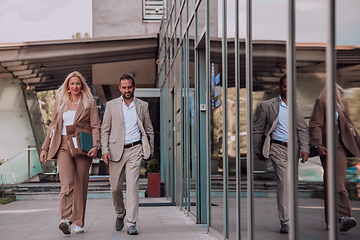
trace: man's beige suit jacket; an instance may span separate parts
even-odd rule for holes
[[[119,161],[121,158],[123,153],[125,142],[125,130],[123,116],[122,105],[122,101],[121,97],[111,100],[112,101],[107,102],[103,120],[101,127],[101,136],[102,154],[109,153],[112,161]],[[143,149],[144,159],[146,159],[153,153],[154,145],[154,133],[153,128],[149,114],[148,103],[139,99],[140,98],[135,98],[135,103],[136,111],[138,119],[138,124],[141,132],[141,136]],[[149,139],[146,137],[149,136]]]
[[[254,117],[254,154],[262,153],[265,158],[269,158],[270,142],[271,138],[271,134],[275,128],[278,122],[279,114],[279,108],[280,100],[279,102],[279,96],[260,103],[260,105]],[[297,104],[297,135],[296,135],[300,150],[301,151],[309,153],[309,134],[308,127],[303,117],[298,102]],[[268,132],[265,130],[269,129]],[[268,134],[265,136],[266,132]]]

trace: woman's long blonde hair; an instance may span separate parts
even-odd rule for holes
[[[83,105],[84,105],[85,109],[89,107],[90,107],[93,97],[91,93],[90,89],[86,83],[85,79],[80,72],[76,71],[72,72],[68,75],[63,83],[60,87],[56,92],[58,101],[59,101],[57,109],[57,113],[63,110],[65,112],[69,110],[70,106],[71,98],[71,94],[69,91],[68,85],[70,78],[74,77],[78,77],[80,79],[82,86],[81,93],[82,91],[79,101],[82,101]]]
[[[344,111],[345,108],[342,100],[345,92],[343,88],[339,85],[336,83],[335,82],[335,87],[336,105],[338,110]],[[325,86],[321,93],[320,92],[319,99],[321,99],[325,104],[326,107],[327,88],[327,86]]]

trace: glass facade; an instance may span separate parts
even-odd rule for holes
[[[330,42],[314,43],[310,41],[295,42],[295,14],[300,11],[298,22],[304,17],[299,6],[296,12],[293,0],[288,3],[280,1],[274,5],[267,1],[262,5],[257,1],[232,1],[190,0],[176,1],[166,0],[166,15],[161,24],[159,39],[158,77],[161,90],[161,134],[162,162],[166,161],[167,174],[163,177],[167,185],[165,194],[198,223],[206,223],[210,232],[218,237],[228,239],[252,239],[278,233],[270,232],[265,226],[265,222],[277,220],[277,213],[258,215],[264,204],[261,193],[255,190],[262,187],[276,189],[272,184],[275,177],[273,166],[270,161],[260,162],[253,153],[253,116],[262,101],[270,99],[279,95],[278,87],[279,79],[287,73],[289,113],[294,113],[297,101],[307,125],[312,114],[315,101],[325,84],[331,85],[337,82],[346,89],[351,115],[355,128],[360,129],[359,112],[355,102],[359,95],[357,78],[360,73],[360,49],[355,46],[332,46]],[[297,185],[322,181],[323,171],[319,157],[313,157],[305,164],[289,163],[289,171],[299,172],[299,180],[294,173],[289,182],[295,186],[288,198],[290,202],[290,239],[297,239],[300,231],[297,226],[303,219],[299,214]],[[296,128],[289,114],[289,146],[295,145]],[[262,20],[268,31],[279,31],[278,39],[272,34],[264,41],[260,32],[264,27],[259,24]],[[336,14],[329,12],[323,27],[334,28],[331,19]],[[272,8],[276,8],[283,16],[276,16],[273,22],[269,14]],[[329,77],[330,66],[337,67],[337,72]],[[337,232],[329,231],[329,239],[337,236]],[[299,40],[307,32],[301,29]],[[284,21],[289,24],[279,24],[275,21]],[[328,160],[334,162],[335,154]],[[263,20],[268,14],[269,22]],[[330,212],[336,212],[334,206]],[[333,145],[328,149],[336,149]],[[289,155],[295,154],[293,150]]]

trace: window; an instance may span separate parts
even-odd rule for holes
[[[163,9],[163,0],[143,0],[143,20],[152,20],[159,21],[162,19]]]

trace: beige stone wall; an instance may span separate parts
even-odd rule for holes
[[[158,34],[160,26],[160,22],[143,21],[142,8],[142,0],[121,1],[117,0],[92,0],[93,8],[93,15],[92,19],[93,23],[93,37],[125,36],[137,35],[152,34]]]

